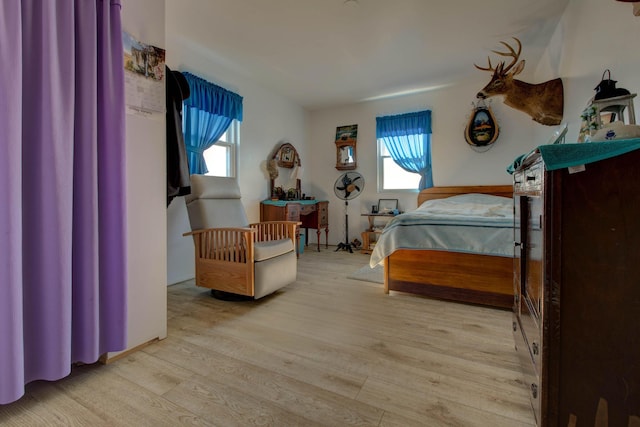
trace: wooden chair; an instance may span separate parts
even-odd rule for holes
[[[191,194],[185,198],[192,231],[184,234],[193,236],[195,247],[195,265],[196,285],[227,293],[248,296],[258,299],[275,291],[295,281],[297,273],[297,260],[295,248],[295,240],[297,223],[290,221],[275,221],[249,224],[240,197],[240,191],[236,178],[191,175]]]

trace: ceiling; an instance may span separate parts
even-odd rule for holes
[[[411,93],[417,93],[452,84],[480,72],[473,67],[474,63],[485,67],[492,49],[504,50],[499,41],[518,37],[522,43],[522,56],[530,68],[537,63],[553,32],[569,0],[359,0],[166,0],[167,38],[175,37],[197,49],[212,61],[290,99],[308,110],[314,110]]]

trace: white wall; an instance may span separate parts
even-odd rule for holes
[[[305,171],[303,182],[307,180],[309,164],[311,160],[306,136],[307,116],[305,110],[285,98],[255,84],[247,74],[241,70],[234,69],[215,56],[205,47],[193,44],[180,36],[180,29],[190,23],[183,20],[179,9],[185,5],[179,0],[166,0],[166,24],[167,64],[172,70],[186,71],[234,92],[243,97],[244,118],[240,128],[240,137],[238,177],[244,206],[250,223],[259,221],[260,211],[260,202],[269,196],[268,177],[264,164],[272,150],[281,142],[285,140],[293,144],[298,151]],[[168,284],[176,283],[193,277],[193,244],[190,237],[181,237],[181,234],[190,230],[187,217],[183,207],[184,201],[178,201],[176,206],[170,208],[167,227],[170,241]]]
[[[333,184],[342,172],[335,169],[335,128],[342,125],[358,124],[357,155],[358,171],[365,177],[366,185],[363,194],[349,202],[349,239],[360,238],[360,232],[366,228],[368,219],[360,216],[381,198],[398,198],[401,211],[415,209],[417,193],[377,192],[377,150],[375,134],[375,117],[428,109],[432,110],[432,151],[433,177],[435,185],[509,184],[511,179],[505,170],[515,157],[528,149],[533,143],[531,136],[532,121],[529,116],[505,106],[500,99],[495,99],[490,104],[500,127],[500,136],[487,152],[477,152],[464,140],[464,130],[472,112],[472,104],[475,100],[475,95],[490,79],[489,73],[478,72],[474,78],[436,91],[311,112],[309,128],[310,153],[315,162],[311,172],[311,185],[316,196],[330,200],[330,220],[331,224],[329,241],[335,243],[344,241],[345,232],[344,217],[344,203],[333,194]],[[310,239],[315,242],[315,234]]]
[[[126,125],[127,220],[128,280],[128,345],[129,349],[154,339],[166,337],[167,312],[166,293],[166,231],[165,122],[163,113],[150,118],[126,114]],[[164,11],[164,0],[138,0],[123,2],[122,17],[123,29],[144,42],[160,47],[165,46]]]
[[[640,58],[638,54],[638,40],[640,40],[640,17],[633,16],[631,4],[617,1],[587,0],[571,0],[554,34],[544,57],[536,71],[537,76],[548,78],[559,73],[563,77],[565,93],[565,105],[564,116],[569,128],[566,142],[576,141],[581,124],[580,115],[589,101],[595,94],[594,89],[601,79],[605,69],[610,69],[612,78],[618,81],[617,87],[623,87],[636,94],[640,88]],[[637,111],[638,102],[636,97],[634,105]]]

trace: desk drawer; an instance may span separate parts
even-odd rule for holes
[[[310,204],[312,205],[301,205],[300,215],[306,215],[316,211],[316,205],[314,204]]]
[[[289,203],[286,205],[286,209],[285,220],[290,221],[300,221],[301,209],[301,205],[297,203]]]
[[[319,227],[328,227],[329,222],[328,219],[328,202],[322,202],[317,204],[318,208],[318,223]]]

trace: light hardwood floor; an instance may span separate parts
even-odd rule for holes
[[[384,294],[380,284],[345,278],[368,261],[368,256],[359,253],[335,252],[331,247],[318,253],[309,247],[299,259],[298,281],[261,301],[227,302],[212,299],[207,291],[188,282],[168,287],[168,337],[110,364],[76,367],[70,377],[56,382],[38,381],[28,385],[26,395],[16,403],[0,406],[0,426],[167,426],[194,425],[219,426],[479,426],[496,427],[534,426],[533,417],[520,375],[511,329],[511,314],[507,311],[434,300],[400,293]]]

